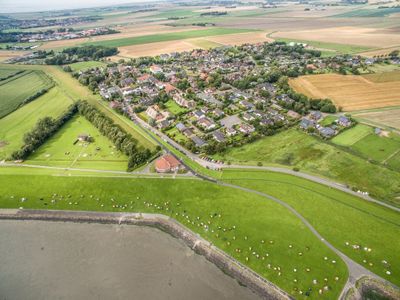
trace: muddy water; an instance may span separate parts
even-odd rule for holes
[[[37,221],[10,221],[0,220],[0,299],[175,299],[257,299],[256,295],[225,274],[203,257],[196,254],[180,241],[163,232],[153,228],[124,225],[61,223]]]

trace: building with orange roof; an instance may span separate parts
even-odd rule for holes
[[[181,166],[181,164],[173,155],[169,154],[165,154],[159,158],[155,161],[155,168],[158,173],[166,173],[175,172],[179,170]]]

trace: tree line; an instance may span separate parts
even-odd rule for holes
[[[45,142],[49,138],[58,130],[69,120],[76,114],[77,110],[77,104],[72,104],[61,116],[55,119],[51,117],[47,117],[40,119],[32,130],[24,135],[23,140],[24,143],[20,150],[14,151],[11,155],[11,160],[18,160],[25,159]]]
[[[89,45],[87,46],[77,47],[73,47],[65,49],[59,53],[55,53],[51,51],[47,53],[48,56],[52,56],[45,59],[45,63],[49,65],[59,65],[72,63],[80,61],[94,60],[98,60],[101,58],[114,55],[118,53],[118,49],[114,47],[97,46],[93,45]]]
[[[128,172],[140,165],[144,164],[154,153],[147,149],[138,146],[138,141],[119,126],[113,122],[113,120],[108,117],[86,101],[80,101],[78,104],[78,112],[82,115],[90,122],[105,136],[111,140],[118,150],[122,152],[128,156]]]

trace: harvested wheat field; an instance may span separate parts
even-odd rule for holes
[[[368,51],[360,53],[360,55],[368,57],[381,56],[381,55],[385,56],[392,52],[392,51],[396,50],[400,50],[400,45],[398,46],[392,47],[380,49]]]
[[[358,117],[377,124],[381,124],[387,126],[398,129],[400,130],[400,107],[399,109],[385,110],[384,111],[368,112],[358,114],[354,114],[355,117]]]
[[[272,37],[288,38],[293,39],[302,40],[319,41],[333,43],[357,45],[375,47],[373,48],[394,47],[400,45],[400,35],[397,33],[391,33],[385,32],[378,28],[364,28],[358,27],[345,26],[339,27],[318,29],[287,31],[278,32],[273,34]]]
[[[267,37],[268,32],[249,32],[247,33],[230,34],[224,35],[211,37],[207,37],[206,39],[212,42],[213,42],[225,45],[240,45],[248,43],[270,42],[274,41],[273,40],[273,39]]]
[[[21,56],[28,53],[29,52],[23,51],[14,51],[4,50],[0,50],[0,62],[2,62],[8,59],[16,57]]]
[[[376,108],[380,108],[400,105],[400,81],[385,82],[379,83],[372,82],[361,76],[351,75],[327,74],[311,75],[303,76],[290,80],[290,84],[296,91],[313,98],[328,98],[332,100],[337,107],[341,107],[345,111],[358,110]]]

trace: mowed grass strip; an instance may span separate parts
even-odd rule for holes
[[[1,118],[14,111],[28,98],[41,90],[49,87],[51,83],[49,78],[47,78],[43,72],[37,71],[30,72],[26,72],[21,76],[15,79],[11,78],[6,81],[0,85],[0,118]]]
[[[115,146],[105,137],[88,121],[84,117],[77,115],[60,129],[57,133],[36,150],[34,154],[30,156],[26,163],[31,164],[60,167],[84,168],[104,170],[112,170],[125,171],[127,167],[127,157],[115,148]],[[91,135],[91,142],[85,142],[77,141],[79,134]]]
[[[259,163],[266,165],[273,165],[291,168],[297,167],[302,171],[318,175],[339,182],[346,184],[358,190],[367,191],[374,197],[380,200],[388,202],[396,206],[400,207],[400,173],[388,169],[382,166],[369,163],[366,159],[335,146],[324,142],[320,139],[309,135],[297,129],[293,128],[272,136],[263,138],[253,143],[248,144],[241,147],[229,149],[221,155],[216,155],[215,158],[224,160],[233,164],[256,165]]]
[[[373,129],[369,126],[361,124],[357,124],[355,127],[348,129],[336,136],[331,140],[334,143],[338,145],[346,146],[350,146],[352,145],[360,140],[373,132]]]
[[[160,213],[171,216],[241,262],[290,293],[296,298],[301,299],[310,290],[308,299],[337,299],[343,286],[347,279],[347,271],[343,262],[302,224],[300,220],[282,206],[257,195],[199,180],[179,179],[152,179],[94,178],[69,176],[63,177],[38,175],[26,176],[9,175],[0,175],[2,190],[0,197],[0,207],[7,208],[57,209],[103,211]],[[328,285],[329,290],[318,293]],[[22,203],[21,198],[28,199]]]
[[[0,120],[0,160],[5,159],[10,156],[12,152],[19,149],[23,144],[23,138],[24,134],[30,131],[34,127],[38,120],[47,116],[54,117],[60,116],[73,102],[60,91],[58,87],[54,87],[45,94],[40,97],[1,119]]]
[[[151,43],[160,42],[179,40],[195,38],[200,38],[209,36],[213,36],[229,34],[241,33],[254,31],[256,30],[246,29],[220,28],[211,28],[213,29],[208,29],[190,30],[181,32],[147,35],[141,36],[128,38],[116,39],[105,41],[92,42],[84,43],[84,45],[99,45],[111,47],[119,47]]]
[[[263,171],[228,170],[224,172],[223,177],[225,181],[264,192],[279,198],[292,206],[309,221],[324,238],[355,261],[398,286],[400,285],[400,271],[398,267],[400,260],[400,213],[337,190],[300,178],[285,174]]]
[[[98,67],[102,67],[106,66],[106,63],[99,61],[87,61],[83,62],[78,62],[70,64],[69,65],[71,68],[73,72],[81,71],[86,70],[92,68]]]

